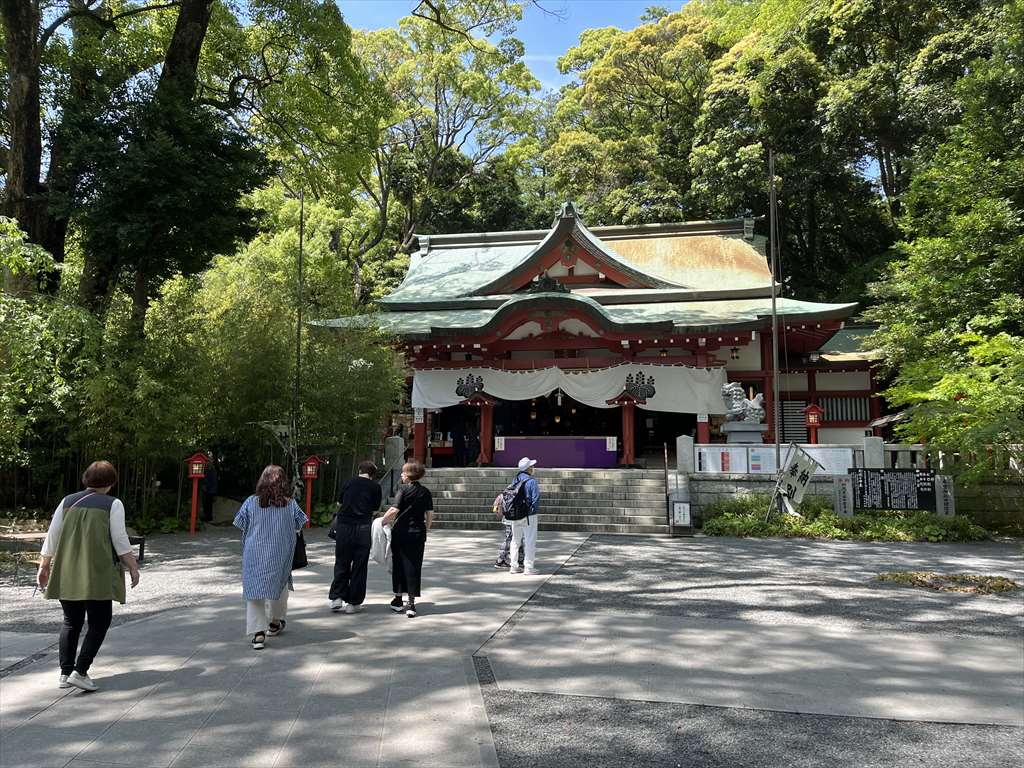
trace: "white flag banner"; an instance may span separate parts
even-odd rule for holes
[[[708,369],[669,365],[621,364],[598,370],[567,371],[556,367],[523,371],[508,371],[490,368],[440,369],[415,370],[411,402],[414,408],[438,409],[457,404],[479,392],[484,392],[500,400],[524,400],[545,396],[559,388],[572,399],[591,407],[608,408],[607,400],[615,398],[625,390],[647,402],[637,407],[654,411],[685,413],[725,414],[721,389],[728,379],[723,368]]]
[[[795,512],[795,507],[801,502],[812,477],[820,465],[814,458],[795,444],[791,444],[782,470],[779,474],[777,492],[781,494],[786,502],[787,509],[791,512]]]

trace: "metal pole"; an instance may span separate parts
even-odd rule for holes
[[[772,278],[771,297],[772,331],[772,371],[773,391],[772,395],[773,427],[776,465],[777,471],[781,469],[780,429],[779,372],[778,325],[776,297],[777,293],[777,255],[778,247],[777,224],[777,200],[774,151],[770,146],[768,151],[770,183],[770,269]]]
[[[300,189],[299,197],[300,209],[297,271],[298,275],[298,290],[296,332],[296,362],[292,411],[291,457],[293,464],[293,476],[295,480],[295,485],[298,486],[299,472],[297,461],[299,437],[301,358],[302,312],[304,297],[303,265],[304,231],[304,190]]]

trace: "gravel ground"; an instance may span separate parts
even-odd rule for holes
[[[628,765],[649,768],[800,768],[850,766],[861,768],[893,768],[897,766],[930,766],[934,768],[1017,768],[1024,763],[1021,728],[957,725],[783,713],[743,709],[549,695],[505,691],[483,685],[484,698],[501,768],[621,768]]]
[[[700,537],[674,540],[593,535],[525,607],[538,606],[690,617],[747,620],[760,623],[817,624],[852,628],[966,635],[1020,636],[1024,627],[1024,589],[995,596],[940,592],[874,581],[879,572],[898,571],[966,572],[1010,577],[1024,588],[1024,559],[1020,543],[990,542],[969,544],[875,543]],[[537,550],[543,551],[543,533]]]
[[[207,598],[236,592],[241,600],[241,552],[239,531],[229,527],[211,527],[193,538],[183,534],[160,534],[147,537],[145,558],[140,585],[134,590],[129,589],[127,602],[124,606],[115,605],[112,625],[118,625],[152,616],[164,611],[193,606]],[[57,632],[63,615],[57,601],[43,600],[38,592],[33,595],[35,573],[21,573],[15,584],[9,576],[0,583],[0,629],[22,632]],[[325,529],[311,529],[307,534],[307,550],[311,559],[333,557],[333,542],[327,541]]]
[[[583,610],[746,620],[761,623],[797,623],[957,635],[1022,636],[1024,592],[995,596],[942,593],[872,582],[874,575],[890,570],[926,570],[1008,576],[1024,586],[1024,558],[1019,544],[991,542],[965,545],[823,542],[710,538],[672,540],[594,535],[501,630],[529,620],[529,609],[536,605]],[[1024,765],[1024,728],[912,722],[531,693],[498,689],[485,657],[476,657],[477,670],[501,768],[617,768],[628,765],[649,768],[797,768],[847,766],[866,768],[919,765],[947,768],[997,768]]]

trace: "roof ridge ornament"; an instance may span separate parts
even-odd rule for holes
[[[570,289],[544,271],[544,272],[532,281],[527,288],[526,293],[571,293]]]
[[[563,219],[580,219],[577,209],[572,201],[566,201],[561,206],[558,214],[553,224],[553,226]]]

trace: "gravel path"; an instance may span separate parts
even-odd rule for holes
[[[620,768],[627,765],[648,768],[808,768],[850,766],[861,768],[892,768],[896,766],[940,766],[944,768],[1017,768],[1024,763],[1021,728],[959,725],[809,715],[742,709],[549,695],[504,691],[484,685],[484,697],[501,768]]]
[[[140,585],[134,590],[129,589],[126,605],[114,607],[113,626],[146,618],[164,611],[191,607],[210,597],[236,592],[241,600],[241,557],[240,532],[230,527],[213,527],[192,538],[184,534],[160,534],[147,537],[145,558]],[[33,596],[34,572],[20,574],[16,584],[9,577],[0,584],[0,629],[21,632],[56,632],[60,627],[62,616],[58,601],[43,600],[38,592]],[[307,552],[312,560],[333,557],[333,543],[327,539],[325,529],[307,530]]]

